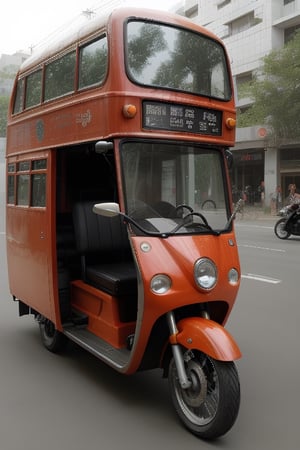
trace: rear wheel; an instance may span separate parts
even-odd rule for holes
[[[178,379],[176,367],[173,359],[171,360],[169,368],[169,382],[172,399],[176,411],[185,426],[193,433],[199,437],[205,439],[213,439],[225,434],[233,426],[238,414],[240,402],[240,388],[238,374],[234,363],[217,361],[201,353],[194,355],[186,364],[186,368],[188,376],[192,383],[191,387],[187,389],[182,389]]]
[[[42,317],[39,321],[39,326],[41,338],[42,342],[46,349],[54,353],[59,353],[66,347],[67,339],[65,335],[64,335],[56,329],[54,323],[48,319]]]
[[[286,220],[287,219],[283,218],[277,221],[274,227],[274,231],[277,237],[281,239],[287,239],[290,235],[290,234],[285,228]]]

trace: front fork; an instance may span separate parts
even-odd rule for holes
[[[187,374],[185,366],[185,360],[182,351],[181,345],[175,343],[171,343],[171,346],[174,360],[177,371],[179,382],[183,390],[184,389],[188,389],[191,387],[192,383]],[[169,328],[171,340],[172,340],[172,336],[176,336],[178,332],[174,312],[171,311],[167,313],[167,320]]]

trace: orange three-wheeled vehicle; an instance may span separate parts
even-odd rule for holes
[[[33,314],[38,322],[43,343],[51,352],[59,351],[66,340],[72,340],[119,372],[126,374],[160,367],[168,378],[174,407],[185,426],[195,434],[206,439],[222,435],[232,427],[238,414],[240,398],[239,381],[234,361],[241,356],[238,346],[224,326],[231,312],[240,284],[240,268],[234,228],[228,162],[230,158],[229,148],[234,144],[235,113],[229,64],[222,42],[204,29],[184,18],[159,12],[135,9],[119,9],[106,16],[90,21],[87,26],[35,54],[24,63],[17,76],[9,110],[7,140],[7,249],[10,291],[18,302],[20,315]]]

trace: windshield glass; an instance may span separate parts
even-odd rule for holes
[[[128,141],[121,144],[121,156],[125,197],[126,213],[148,232],[172,234],[183,233],[208,233],[225,230],[228,219],[229,212],[227,207],[222,155],[218,150],[208,149],[197,146],[174,143],[151,142],[147,141],[139,142]]]
[[[140,84],[182,91],[229,101],[231,93],[228,70],[224,50],[220,43],[204,35],[176,27],[134,20],[127,23],[127,33],[126,54],[128,75],[134,81]]]

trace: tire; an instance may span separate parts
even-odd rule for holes
[[[286,222],[286,220],[287,219],[283,218],[277,221],[274,227],[274,231],[276,236],[280,239],[287,239],[290,235],[290,233],[284,229],[284,226]]]
[[[182,389],[178,380],[176,367],[172,357],[169,368],[169,383],[172,400],[176,411],[183,424],[194,434],[203,439],[213,439],[221,436],[228,432],[233,425],[237,417],[240,403],[240,387],[238,375],[234,362],[223,362],[217,361],[201,353],[199,353],[186,363],[186,367],[188,375],[192,382],[192,387],[188,389]]]
[[[203,210],[215,210],[216,208],[216,203],[212,200],[206,200],[202,203],[201,208]]]
[[[64,335],[56,329],[54,323],[44,317],[43,319],[39,321],[39,325],[41,340],[45,348],[49,351],[53,353],[59,353],[64,350],[65,346],[66,346],[67,340],[66,336]]]

